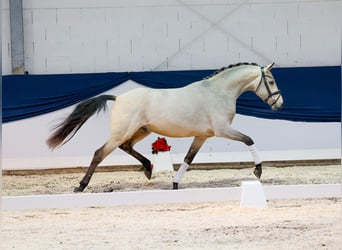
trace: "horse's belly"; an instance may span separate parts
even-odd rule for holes
[[[152,125],[152,124],[147,126],[150,130],[161,135],[172,137],[190,137],[197,136],[210,137],[214,135],[213,131],[210,129],[205,128],[201,128],[195,125],[191,126],[182,126],[182,125],[170,122],[169,123],[165,122],[159,122]]]

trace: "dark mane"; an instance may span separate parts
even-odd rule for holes
[[[258,66],[258,64],[254,63],[240,62],[242,63],[232,64],[226,67],[222,67],[222,68],[216,71],[210,75],[204,78],[204,79],[208,79],[214,76],[215,76],[225,70],[228,69],[244,65],[251,65]]]

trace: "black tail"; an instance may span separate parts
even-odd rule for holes
[[[109,100],[115,101],[116,97],[112,95],[101,95],[78,104],[71,114],[61,123],[56,126],[53,130],[55,130],[52,135],[48,138],[47,143],[50,149],[53,149],[60,145],[63,145],[70,140],[87,120],[94,114],[106,109],[106,102]]]

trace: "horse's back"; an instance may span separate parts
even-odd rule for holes
[[[151,109],[163,106],[164,104],[168,106],[177,106],[177,104],[188,103],[196,92],[192,89],[190,89],[190,85],[180,88],[159,89],[147,88],[136,88],[132,90],[126,92],[118,96],[116,102],[121,105],[123,104],[132,106],[136,106],[140,109],[147,108]]]
[[[123,128],[132,126],[136,129],[144,126],[155,132],[166,135],[175,136],[192,136],[195,130],[204,130],[201,128],[196,128],[201,124],[207,124],[206,118],[205,114],[205,101],[204,103],[205,94],[192,86],[187,86],[182,88],[166,89],[137,88],[122,94],[117,97],[116,102],[113,108],[112,116],[120,120],[115,122],[115,128],[119,127]],[[207,131],[208,127],[203,129]]]

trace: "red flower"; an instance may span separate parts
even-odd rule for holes
[[[170,151],[171,147],[171,146],[168,145],[166,139],[164,138],[157,137],[159,138],[153,143],[152,144],[152,154],[158,154],[158,152],[161,152]]]

